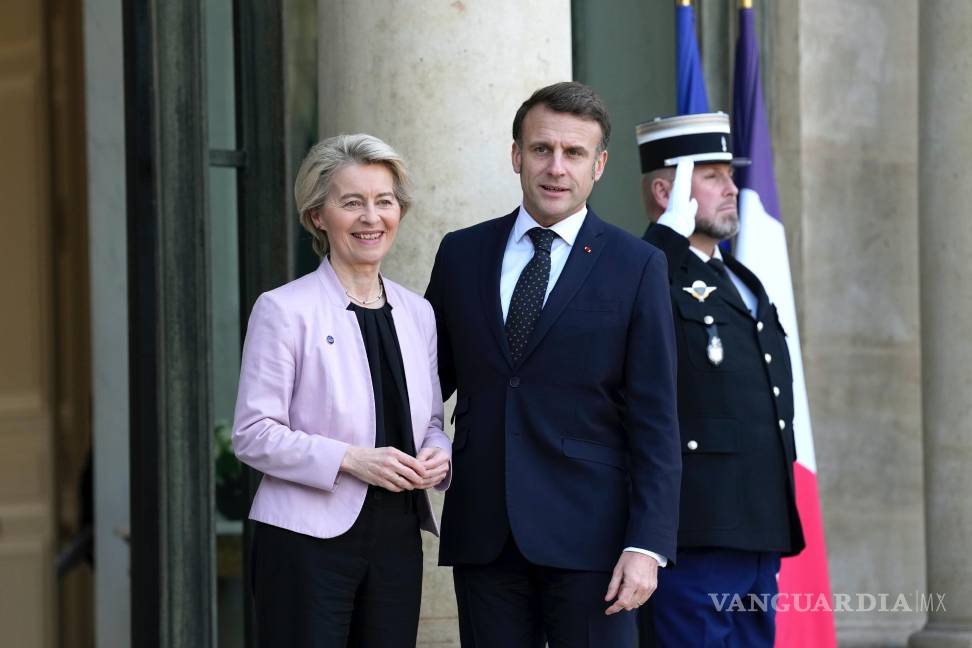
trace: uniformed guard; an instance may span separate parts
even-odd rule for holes
[[[678,348],[678,405],[683,463],[677,563],[659,571],[659,588],[639,614],[641,646],[773,646],[776,620],[772,605],[761,605],[776,593],[780,558],[801,552],[804,540],[795,502],[793,468],[796,455],[792,426],[793,416],[792,377],[785,332],[759,278],[718,245],[736,234],[739,224],[733,167],[749,162],[732,157],[729,117],[722,112],[654,119],[637,127],[644,205],[652,223],[643,238],[666,253]]]

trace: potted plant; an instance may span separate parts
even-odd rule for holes
[[[228,421],[222,420],[216,422],[214,429],[214,445],[216,509],[225,518],[229,520],[241,520],[245,515],[248,502],[242,466],[233,452],[231,438],[231,427]]]

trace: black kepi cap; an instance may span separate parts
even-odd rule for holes
[[[729,163],[735,166],[747,166],[751,160],[733,156],[729,117],[724,112],[716,112],[674,116],[665,118],[659,117],[636,126],[636,136],[639,149],[642,173],[676,165],[680,158],[687,158],[697,163]]]

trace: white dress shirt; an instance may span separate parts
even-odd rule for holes
[[[758,301],[756,296],[742,280],[726,265],[725,267],[732,282],[738,291],[748,309],[753,317],[755,317],[758,305]],[[721,261],[723,260],[720,248],[716,244],[714,255],[711,256],[700,250],[694,247],[690,246],[690,250],[698,256],[703,262],[707,263],[713,256]]]
[[[532,239],[526,234],[530,229],[542,226],[521,206],[508,240],[503,259],[500,286],[500,293],[504,323],[507,317],[512,296],[518,278],[535,253]],[[586,217],[587,211],[586,205],[579,211],[548,228],[558,235],[552,242],[550,254],[551,260],[550,274],[543,304],[545,304],[565,265],[567,258]]]
[[[500,282],[500,293],[503,317],[505,323],[516,283],[520,275],[534,254],[533,242],[526,232],[535,227],[542,227],[521,205],[504,252]],[[561,273],[574,243],[586,217],[587,209],[585,205],[580,211],[558,222],[549,228],[558,235],[552,242],[550,254],[551,264],[549,279],[543,302],[544,306]],[[656,560],[661,568],[667,566],[667,558],[652,551],[634,547],[627,547],[623,550],[648,555]]]

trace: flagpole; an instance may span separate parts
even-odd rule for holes
[[[752,9],[753,5],[753,0],[739,0],[739,8],[742,9]]]
[[[683,6],[687,7],[691,6],[691,0],[676,0],[676,6]]]

